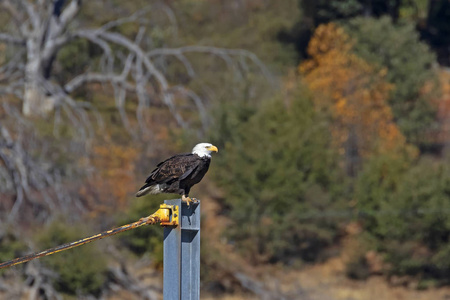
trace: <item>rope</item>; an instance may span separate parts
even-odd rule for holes
[[[0,263],[0,269],[6,268],[33,260],[42,257],[47,256],[82,245],[117,234],[122,232],[140,227],[144,225],[153,225],[159,223],[167,225],[178,225],[174,223],[168,224],[173,207],[162,204],[159,210],[147,217],[143,218],[142,217],[139,221],[121,226],[92,236],[68,243],[52,248],[39,252],[31,254],[18,258],[6,262]]]

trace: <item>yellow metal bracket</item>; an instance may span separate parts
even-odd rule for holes
[[[160,207],[159,211],[165,216],[161,217],[161,223],[160,221],[161,226],[178,226],[179,224],[179,208],[177,205],[173,205],[161,204]]]

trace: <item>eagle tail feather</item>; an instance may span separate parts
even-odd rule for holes
[[[141,187],[139,191],[136,193],[136,197],[140,197],[149,194],[157,194],[161,193],[161,188],[160,184],[154,184],[156,183],[151,184],[147,183],[145,185]]]

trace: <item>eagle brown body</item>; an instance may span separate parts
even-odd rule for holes
[[[144,185],[140,189],[135,196],[139,197],[148,194],[170,193],[174,193],[182,195],[183,200],[191,201],[188,197],[191,187],[200,182],[206,173],[208,171],[211,159],[210,153],[218,151],[216,147],[208,143],[202,143],[195,146],[192,153],[188,154],[181,154],[173,156],[158,164],[156,168],[151,172]]]

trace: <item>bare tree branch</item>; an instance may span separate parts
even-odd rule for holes
[[[143,286],[133,275],[133,274],[129,272],[124,264],[119,267],[113,267],[108,269],[111,275],[115,281],[128,290],[129,290],[135,294],[141,299],[151,300],[158,299],[158,294],[151,288],[147,286]]]
[[[10,2],[12,1],[6,0],[2,0],[1,2],[0,0],[0,4],[5,10],[11,16],[16,27],[18,28],[22,35],[24,35],[28,32],[26,28],[26,20],[21,10],[19,9]]]
[[[143,50],[136,44],[122,35],[116,33],[104,32],[100,32],[99,36],[104,39],[122,46],[126,48],[132,52],[141,59],[149,74],[154,77],[160,86],[160,91],[162,94],[162,99],[169,109],[180,126],[187,127],[187,125],[178,112],[173,102],[173,98],[169,94],[165,93],[169,88],[169,84],[167,80],[163,74],[157,69],[149,58],[145,54]]]
[[[24,39],[12,36],[8,34],[4,33],[0,33],[0,41],[21,46],[25,46],[26,42]]]
[[[39,29],[41,24],[41,19],[34,4],[27,1],[19,0],[18,2],[24,7],[29,19],[35,30]]]
[[[237,78],[242,79],[246,72],[259,72],[270,82],[274,80],[263,63],[251,52],[240,49],[230,49],[202,46],[188,46],[177,48],[167,48],[144,50],[142,44],[147,41],[145,25],[149,25],[148,14],[156,9],[163,11],[173,26],[177,27],[175,15],[169,7],[161,3],[144,8],[126,17],[113,20],[96,29],[73,28],[70,25],[82,7],[82,0],[61,0],[55,1],[39,0],[32,2],[24,0],[13,2],[9,0],[0,0],[1,5],[8,8],[9,14],[22,23],[20,36],[5,32],[0,34],[0,42],[25,46],[26,55],[25,63],[12,59],[7,63],[0,67],[0,71],[5,70],[4,74],[0,74],[0,81],[13,75],[17,81],[20,73],[25,80],[23,93],[18,93],[18,88],[0,88],[0,93],[13,93],[23,99],[23,111],[24,115],[33,114],[44,115],[50,111],[57,109],[68,117],[73,124],[81,124],[91,126],[86,114],[79,110],[90,105],[73,100],[71,95],[75,90],[89,83],[100,83],[114,88],[116,105],[127,129],[130,125],[123,110],[127,95],[137,96],[138,104],[136,116],[140,129],[145,130],[144,109],[159,100],[166,106],[180,127],[187,127],[188,123],[182,116],[174,98],[174,92],[190,100],[191,105],[199,114],[203,130],[208,122],[206,111],[203,102],[196,93],[169,81],[169,77],[163,65],[156,63],[158,59],[165,62],[165,57],[173,56],[183,65],[187,75],[191,78],[197,76],[194,67],[188,57],[189,53],[209,54],[217,57],[224,61],[229,70],[233,71]],[[60,49],[75,39],[84,39],[98,46],[103,52],[98,63],[81,74],[77,75],[64,84],[59,85],[52,81],[53,63]],[[113,30],[126,23],[133,23],[141,25],[138,33],[133,39]],[[75,109],[74,113],[70,114],[67,109]],[[87,133],[79,130],[83,135]]]
[[[168,92],[173,93],[173,92],[177,92],[186,97],[192,99],[199,113],[201,119],[202,129],[205,130],[210,120],[209,120],[206,109],[200,97],[194,92],[182,86],[176,86],[171,88]]]
[[[135,91],[135,86],[125,81],[126,78],[121,74],[117,75],[111,74],[89,73],[84,73],[74,78],[64,86],[64,90],[68,93],[71,93],[78,88],[88,83],[113,83],[122,85],[125,88],[131,91]]]
[[[24,64],[22,63],[24,52],[25,54],[24,49],[20,49],[20,50],[16,52],[14,56],[7,61],[3,66],[0,66],[0,82],[4,81],[8,81],[12,84],[18,77],[14,76],[16,72],[19,72],[24,70]],[[18,76],[22,77],[22,73]]]
[[[141,22],[145,22],[145,20],[140,18],[150,11],[151,7],[146,7],[129,16],[111,21],[105,24],[98,29],[98,31],[101,31],[106,32],[111,29],[127,23],[132,23],[141,20]]]
[[[173,33],[176,38],[178,34],[178,23],[175,14],[171,8],[167,5],[166,6],[163,2],[159,2],[158,5],[161,9],[167,16],[169,20],[172,23]]]
[[[161,48],[152,50],[147,53],[148,57],[158,56],[165,55],[182,56],[186,53],[201,53],[212,54],[217,56],[223,59],[230,68],[233,68],[234,63],[230,56],[238,56],[245,57],[251,60],[261,71],[268,81],[272,83],[274,82],[273,77],[270,72],[264,64],[259,59],[255,54],[249,51],[241,49],[229,49],[206,46],[184,46],[186,47],[174,48]]]
[[[14,196],[14,201],[9,211],[3,219],[9,222],[17,222],[17,217],[21,211],[30,211],[22,208],[27,205],[29,208],[40,207],[40,213],[42,218],[48,220],[51,215],[56,211],[64,211],[68,212],[77,209],[83,210],[84,208],[78,204],[79,200],[73,198],[63,186],[63,178],[58,170],[48,159],[54,156],[52,147],[48,147],[47,143],[35,138],[36,135],[31,124],[23,118],[18,110],[3,101],[2,108],[9,119],[4,122],[0,123],[0,162],[1,176],[4,184],[0,185],[0,193]],[[82,123],[89,121],[77,115],[73,115],[80,128]],[[73,114],[75,110],[71,107],[68,114]],[[6,121],[14,125],[7,127]],[[33,156],[29,153],[37,153],[38,155]],[[40,194],[39,198],[36,194]]]
[[[8,84],[7,86],[0,86],[0,96],[5,95],[14,95],[19,98],[19,99],[23,97],[23,91],[24,81],[22,80],[18,80]]]
[[[88,164],[87,168],[64,166],[70,170],[60,170],[53,161],[54,157],[52,140],[36,141],[37,132],[28,124],[24,115],[53,116],[53,134],[64,139],[63,128],[67,124],[73,137],[69,143],[70,153],[85,154],[97,128],[102,122],[94,104],[80,100],[77,91],[92,83],[101,84],[105,92],[113,96],[122,123],[131,136],[136,138],[143,132],[149,132],[148,111],[161,104],[171,115],[178,125],[185,128],[193,123],[199,135],[206,131],[210,122],[207,111],[207,101],[193,90],[179,84],[171,71],[171,63],[181,64],[182,79],[199,76],[200,70],[196,72],[193,55],[212,56],[220,63],[220,69],[233,72],[235,78],[245,78],[247,72],[262,74],[270,83],[274,80],[263,63],[252,53],[245,50],[200,46],[153,49],[154,45],[152,38],[153,23],[149,16],[156,8],[164,13],[173,27],[173,33],[177,35],[177,23],[174,12],[160,1],[158,6],[147,7],[124,18],[117,18],[97,28],[86,28],[83,21],[77,22],[76,18],[82,7],[82,0],[0,0],[0,7],[5,9],[9,15],[8,22],[15,25],[6,27],[9,31],[0,33],[0,43],[12,48],[5,52],[10,56],[0,62],[0,95],[14,95],[22,101],[22,112],[12,106],[8,106],[8,102],[17,103],[10,97],[1,97],[4,112],[0,121],[0,193],[8,196],[8,211],[0,212],[8,222],[13,222],[18,215],[31,212],[43,220],[51,217],[53,211],[83,211],[88,208],[82,197],[73,196],[64,184],[75,178],[91,175],[93,167]],[[72,42],[81,40],[88,43],[95,54],[83,68],[77,68],[79,73],[70,75],[59,70],[65,65],[58,62],[60,50],[78,45]],[[33,293],[40,289],[50,296],[52,291],[37,274]],[[139,29],[137,33],[123,34],[119,27],[130,22]],[[140,287],[135,292],[150,299],[152,295]],[[137,101],[134,117],[125,108],[134,107],[129,101]],[[208,86],[202,86],[202,95],[207,94]],[[71,181],[70,186],[77,188],[76,184]],[[118,278],[124,274],[116,272]],[[171,45],[167,40],[164,45]],[[75,176],[70,173],[80,172]]]
[[[60,17],[60,28],[65,29],[68,23],[73,20],[73,19],[79,11],[81,6],[81,0],[72,0],[70,4],[64,9]]]
[[[256,280],[240,272],[237,272],[233,274],[235,278],[239,281],[242,286],[261,298],[259,299],[266,300],[287,300],[288,298],[283,294],[279,292],[270,291],[263,283]]]

